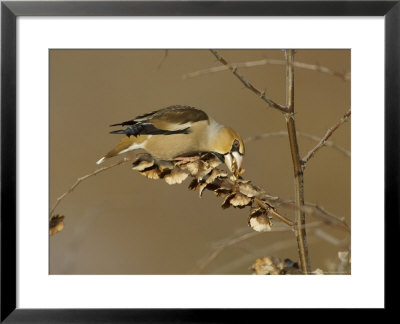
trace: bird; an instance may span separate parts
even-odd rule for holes
[[[100,164],[107,159],[137,149],[143,149],[153,157],[159,160],[170,161],[178,159],[184,159],[199,153],[206,152],[212,153],[225,164],[231,172],[235,173],[239,171],[241,167],[245,150],[243,142],[238,133],[234,130],[217,122],[203,111],[195,107],[180,105],[174,105],[138,116],[133,119],[119,123],[110,125],[110,127],[121,126],[127,128],[115,130],[110,132],[112,134],[124,134],[125,136],[115,147],[95,163]]]

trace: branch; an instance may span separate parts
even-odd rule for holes
[[[258,140],[263,138],[272,137],[277,137],[279,136],[286,137],[288,136],[287,131],[279,131],[277,132],[273,132],[265,133],[248,137],[243,141],[246,143],[252,141]],[[347,150],[331,141],[326,141],[324,146],[328,146],[344,154],[345,156],[350,157],[351,155],[350,151]],[[297,130],[297,135],[314,141],[316,142],[320,142],[321,138],[318,137],[310,134],[298,131]]]
[[[346,72],[343,73],[335,71],[323,66],[315,64],[311,64],[300,62],[293,62],[293,66],[299,68],[315,71],[328,74],[332,76],[337,77],[345,81],[350,81],[350,73]],[[268,59],[262,59],[262,60],[242,62],[236,63],[232,63],[232,66],[236,66],[238,68],[244,67],[245,68],[270,64],[271,65],[281,65],[286,66],[286,60]],[[183,79],[194,78],[203,75],[211,73],[215,73],[223,71],[229,70],[229,67],[225,66],[221,66],[213,67],[189,73],[183,75]]]
[[[56,202],[50,210],[49,214],[52,215],[54,211],[60,202],[70,193],[82,182],[87,179],[100,173],[104,171],[112,168],[121,164],[134,160],[134,158],[129,158],[125,157],[125,158],[111,165],[100,168],[91,173],[77,179],[77,181],[65,192],[59,197],[57,198]]]
[[[215,57],[230,70],[232,71],[232,72],[245,86],[247,88],[253,92],[263,100],[270,106],[281,111],[282,112],[286,113],[288,112],[288,108],[277,103],[271,99],[266,95],[265,91],[261,91],[254,86],[237,71],[237,67],[233,66],[229,63],[215,50],[210,50]]]
[[[345,114],[335,125],[328,129],[324,137],[320,139],[319,143],[310,151],[308,153],[305,157],[301,160],[302,168],[305,169],[306,165],[310,159],[314,156],[317,151],[324,146],[331,135],[350,117],[351,113],[351,109],[349,109]]]
[[[294,115],[294,69],[293,65],[295,50],[285,50],[285,55],[287,63],[286,72],[286,85],[287,89],[286,94],[286,101],[288,109],[288,113],[285,115],[286,119],[291,153],[294,171],[295,189],[295,202],[296,208],[295,212],[296,226],[295,230],[298,246],[298,250],[301,270],[303,274],[309,274],[311,271],[310,259],[309,258],[305,224],[305,213],[303,209],[304,205],[304,193],[303,174],[297,138]]]

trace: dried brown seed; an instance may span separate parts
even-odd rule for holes
[[[52,235],[53,235],[63,230],[64,226],[64,220],[65,216],[60,214],[56,214],[51,216],[49,222],[49,234]]]
[[[281,274],[281,270],[283,270],[277,265],[281,262],[278,258],[272,257],[266,257],[257,259],[256,260],[252,266],[253,273],[259,275],[277,275]]]
[[[284,260],[277,257],[268,256],[261,258],[257,259],[252,266],[253,274],[262,275],[275,275],[296,274],[300,274],[298,263],[294,262],[288,258]]]
[[[324,275],[324,271],[322,269],[318,268],[316,270],[312,271],[312,274],[317,275]]]
[[[199,187],[199,197],[203,197],[202,196],[204,189],[206,189],[206,188],[208,184],[206,183],[201,183]]]
[[[236,207],[243,208],[248,205],[252,202],[252,199],[240,193],[236,193],[234,196],[234,197],[231,198],[230,203],[233,207]]]
[[[251,185],[249,183],[239,184],[239,190],[242,194],[246,195],[246,196],[251,198],[257,196],[259,192]]]
[[[172,170],[174,169],[174,165],[171,161],[167,161],[161,160],[157,162],[157,163],[159,170],[163,173],[169,171],[167,170]]]
[[[191,162],[184,164],[180,165],[180,166],[181,169],[185,169],[189,171],[192,176],[196,176],[198,174],[200,166],[200,161],[193,161],[195,162]]]
[[[138,171],[143,171],[148,168],[152,167],[154,164],[154,160],[149,160],[151,161],[145,160],[143,160],[139,158],[134,163],[133,161],[133,165],[132,169]]]
[[[145,176],[150,179],[154,179],[155,180],[160,179],[160,175],[161,173],[157,167],[155,166],[148,169],[143,170],[145,171],[140,171],[139,173]]]
[[[236,183],[245,184],[251,183],[251,180],[247,180],[239,178],[236,178],[235,181]]]
[[[259,216],[263,214],[266,214],[266,210],[264,208],[260,207],[252,207],[250,211],[250,216],[252,217]]]
[[[215,181],[215,179],[220,178],[224,178],[228,176],[228,174],[224,171],[217,169],[213,169],[209,176],[206,180],[207,183],[211,183]]]
[[[190,183],[188,187],[188,189],[193,190],[197,190],[199,185],[199,182],[195,177]]]
[[[249,226],[254,230],[258,232],[262,232],[271,231],[272,223],[272,219],[266,215],[264,214],[260,214],[262,215],[254,216],[250,216],[248,222]]]
[[[232,194],[227,195],[223,202],[221,206],[223,209],[227,209],[228,208],[231,206],[230,201],[235,195],[235,193],[230,193]]]
[[[186,172],[175,168],[170,173],[165,175],[164,178],[164,179],[167,183],[171,185],[174,184],[179,184],[183,182],[188,176],[188,172],[187,174]]]

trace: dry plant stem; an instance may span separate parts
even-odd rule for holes
[[[263,234],[268,235],[267,233],[256,232],[252,231],[254,232],[244,233],[234,234],[234,235],[216,243],[213,249],[206,257],[201,260],[203,261],[198,262],[198,268],[193,272],[198,273],[202,273],[206,267],[210,264],[223,252],[228,248],[234,245],[253,238]],[[324,223],[320,222],[313,222],[315,223],[308,224],[307,227],[311,232],[319,230],[318,229]],[[285,226],[281,227],[274,227],[272,232],[285,232],[291,229]],[[288,242],[293,242],[293,240],[288,240]],[[332,243],[332,239],[328,242]],[[324,237],[320,237],[324,239]]]
[[[279,137],[277,136],[287,137],[288,135],[287,131],[279,131],[277,132],[273,132],[265,133],[249,137],[244,140],[245,143],[256,140],[269,137]],[[342,153],[347,157],[351,157],[351,152],[331,141],[325,141],[324,145],[332,148]],[[298,131],[297,130],[297,135],[319,143],[322,139],[318,137],[310,134]]]
[[[337,226],[345,231],[349,232],[351,231],[350,227],[347,223],[343,217],[339,217],[329,212],[322,207],[316,204],[307,202],[305,204],[306,207],[311,208],[318,210],[321,214],[325,216],[327,220],[337,225]]]
[[[350,227],[345,220],[344,217],[339,217],[329,212],[322,207],[314,203],[309,202],[305,202],[303,207],[303,211],[308,214],[316,217],[323,220],[325,224],[334,225],[343,231],[350,232]],[[278,202],[275,206],[283,205],[287,206],[296,210],[297,208],[293,200],[282,200]],[[314,212],[318,210],[318,213]]]
[[[237,67],[232,65],[225,60],[216,50],[210,50],[214,56],[234,74],[245,86],[247,88],[256,94],[264,101],[270,106],[281,111],[282,112],[286,113],[288,112],[288,108],[277,103],[268,97],[264,91],[261,91],[254,86],[237,71]]]
[[[83,181],[104,171],[112,168],[121,164],[134,160],[134,158],[125,158],[113,164],[98,169],[91,173],[81,177],[77,179],[75,183],[65,192],[59,197],[57,198],[56,202],[52,208],[51,208],[49,213],[50,217],[60,202],[70,193]]]
[[[195,273],[199,273],[203,272],[206,267],[219,255],[228,247],[238,243],[254,237],[261,233],[253,231],[245,234],[238,237],[235,237],[222,244],[221,244],[212,252],[207,257],[203,262],[201,262],[195,272]]]
[[[303,173],[297,139],[294,115],[294,69],[293,65],[294,57],[294,50],[285,50],[285,55],[287,63],[286,71],[287,95],[287,105],[289,112],[285,114],[289,138],[292,160],[294,169],[295,191],[295,202],[296,206],[295,215],[295,231],[298,244],[298,248],[301,271],[305,274],[311,273],[311,267],[309,258],[305,224],[304,199]]]
[[[164,49],[164,54],[160,62],[157,67],[157,70],[160,70],[163,64],[167,58],[168,54],[168,49],[166,49],[165,51]]]
[[[315,64],[311,64],[300,62],[293,62],[293,67],[300,68],[310,70],[328,74],[339,78],[345,81],[350,80],[350,73],[334,71],[326,67]],[[247,68],[257,66],[268,65],[266,64],[275,65],[281,65],[285,66],[287,64],[285,60],[269,59],[266,58],[261,60],[235,63],[231,64],[239,68],[243,67]],[[183,75],[183,79],[194,78],[202,75],[224,71],[230,69],[224,65],[201,70],[189,73]]]
[[[325,135],[313,149],[307,153],[307,154],[301,161],[303,170],[305,168],[307,163],[315,154],[315,153],[325,145],[327,141],[338,128],[346,121],[347,121],[351,114],[351,109],[349,109],[344,115],[335,125],[328,129]]]

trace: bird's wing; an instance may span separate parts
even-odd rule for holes
[[[187,106],[172,106],[139,116],[131,120],[110,126],[124,126],[128,125],[132,126],[124,130],[113,131],[112,133],[125,134],[129,136],[132,135],[158,135],[162,134],[166,135],[182,133],[189,133],[192,125],[197,122],[204,121],[208,123],[209,119],[206,113],[196,108]]]

